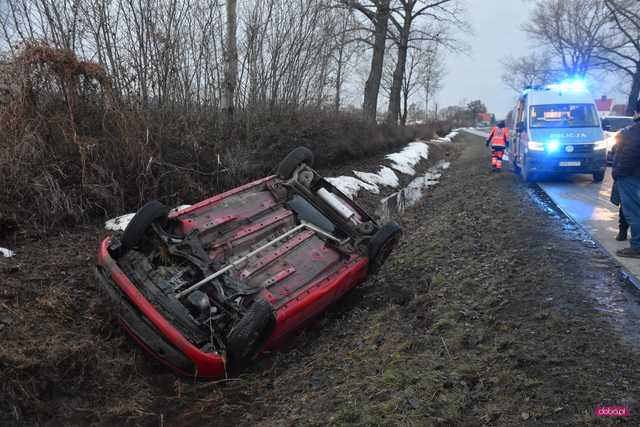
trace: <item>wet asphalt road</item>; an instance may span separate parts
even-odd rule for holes
[[[640,260],[619,257],[615,254],[617,250],[628,246],[628,242],[619,242],[615,240],[618,229],[618,208],[610,202],[611,189],[613,182],[611,175],[611,168],[607,168],[607,172],[604,181],[600,183],[594,183],[591,175],[581,174],[549,176],[538,182],[538,186],[544,191],[555,205],[587,232],[594,241],[599,245],[623,268],[623,272],[636,287],[640,288]],[[474,129],[467,132],[487,138],[488,133],[483,130]]]

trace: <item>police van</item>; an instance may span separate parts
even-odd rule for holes
[[[575,81],[526,89],[519,98],[517,105],[510,115],[513,132],[511,136],[510,156],[516,172],[520,173],[525,181],[533,182],[544,174],[551,173],[570,174],[579,173],[592,174],[595,182],[601,182],[604,177],[606,165],[607,145],[601,123],[593,97],[582,82]]]

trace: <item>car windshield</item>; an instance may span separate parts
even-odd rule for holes
[[[616,117],[614,118],[608,117],[602,119],[603,128],[612,132],[616,132],[628,126],[633,123],[633,117]]]
[[[600,127],[600,122],[593,104],[551,104],[547,105],[535,105],[530,107],[530,128],[567,128],[590,127]]]

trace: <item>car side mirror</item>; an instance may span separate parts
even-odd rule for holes
[[[518,122],[516,125],[516,131],[517,133],[521,133],[525,131],[525,126],[524,122]]]

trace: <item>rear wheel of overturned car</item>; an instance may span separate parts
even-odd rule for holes
[[[384,225],[383,227],[379,229],[371,239],[368,246],[369,268],[369,274],[377,274],[388,257],[398,242],[402,233],[401,228],[397,223],[393,222]]]
[[[277,172],[278,177],[285,180],[291,178],[294,172],[301,164],[305,164],[309,166],[313,166],[314,156],[312,151],[305,147],[298,147],[289,153],[279,164]]]
[[[230,373],[236,373],[249,363],[261,346],[269,336],[275,325],[275,318],[272,306],[266,300],[258,299],[249,309],[239,322],[231,329],[227,336],[227,366]]]
[[[138,246],[143,239],[147,231],[155,221],[164,221],[167,217],[170,209],[165,205],[158,201],[154,200],[145,204],[135,215],[124,230],[121,240],[122,244],[125,249],[130,249]]]

